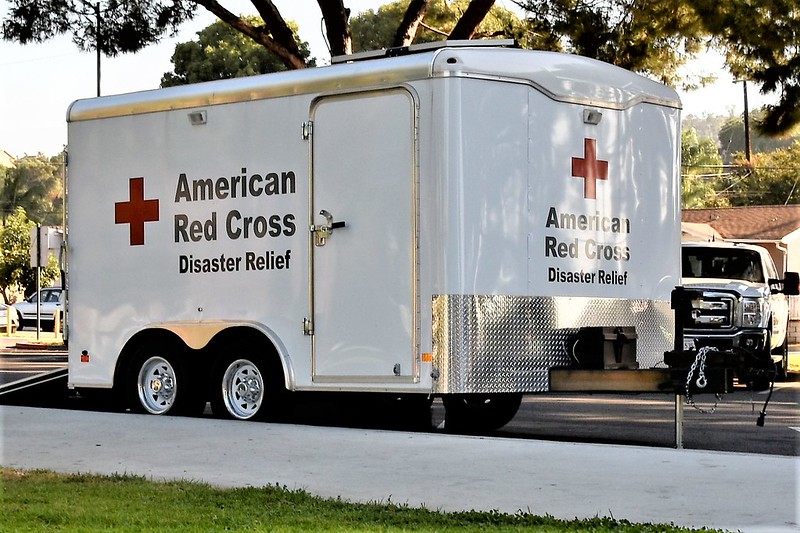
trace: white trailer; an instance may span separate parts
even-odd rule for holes
[[[156,414],[196,410],[208,400],[217,413],[243,419],[275,413],[287,391],[361,391],[419,398],[442,396],[449,422],[497,428],[514,416],[522,394],[550,390],[550,369],[577,366],[575,339],[588,328],[622,328],[635,343],[636,368],[654,367],[674,343],[670,292],[680,281],[679,134],[680,102],[674,90],[617,67],[581,57],[492,46],[471,41],[318,68],[76,101],[69,109],[68,261],[69,386],[76,389],[107,388],[126,394],[131,407]]]

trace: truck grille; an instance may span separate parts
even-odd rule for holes
[[[721,330],[733,328],[735,302],[735,298],[729,294],[705,292],[692,299],[687,314],[684,318],[684,328],[691,330]]]

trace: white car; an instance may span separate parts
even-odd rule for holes
[[[48,327],[52,328],[54,324],[54,319],[55,311],[58,310],[63,314],[63,307],[64,293],[61,288],[46,288],[41,290],[40,319],[42,328]],[[28,327],[36,328],[37,312],[37,294],[33,294],[24,301],[14,304],[18,316],[19,324],[19,330]]]
[[[8,322],[8,317],[11,316],[11,331],[14,332],[18,329],[19,325],[19,321],[17,313],[14,307],[4,304],[0,303],[0,332],[5,333]]]

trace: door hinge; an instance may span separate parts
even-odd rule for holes
[[[313,323],[313,322],[310,318],[306,317],[303,320],[303,334],[309,336],[314,334]]]
[[[313,121],[307,121],[302,124],[302,140],[309,140],[313,133]]]

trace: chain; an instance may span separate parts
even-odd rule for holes
[[[696,357],[689,370],[685,387],[685,394],[687,403],[695,409],[704,414],[711,414],[715,412],[718,405],[722,398],[720,394],[715,394],[716,401],[711,409],[704,409],[696,405],[690,390],[695,371],[697,371],[697,378],[695,382],[696,387],[703,390],[707,385],[707,379],[705,375],[706,357],[708,352],[717,351],[715,347],[706,346],[699,349]]]

